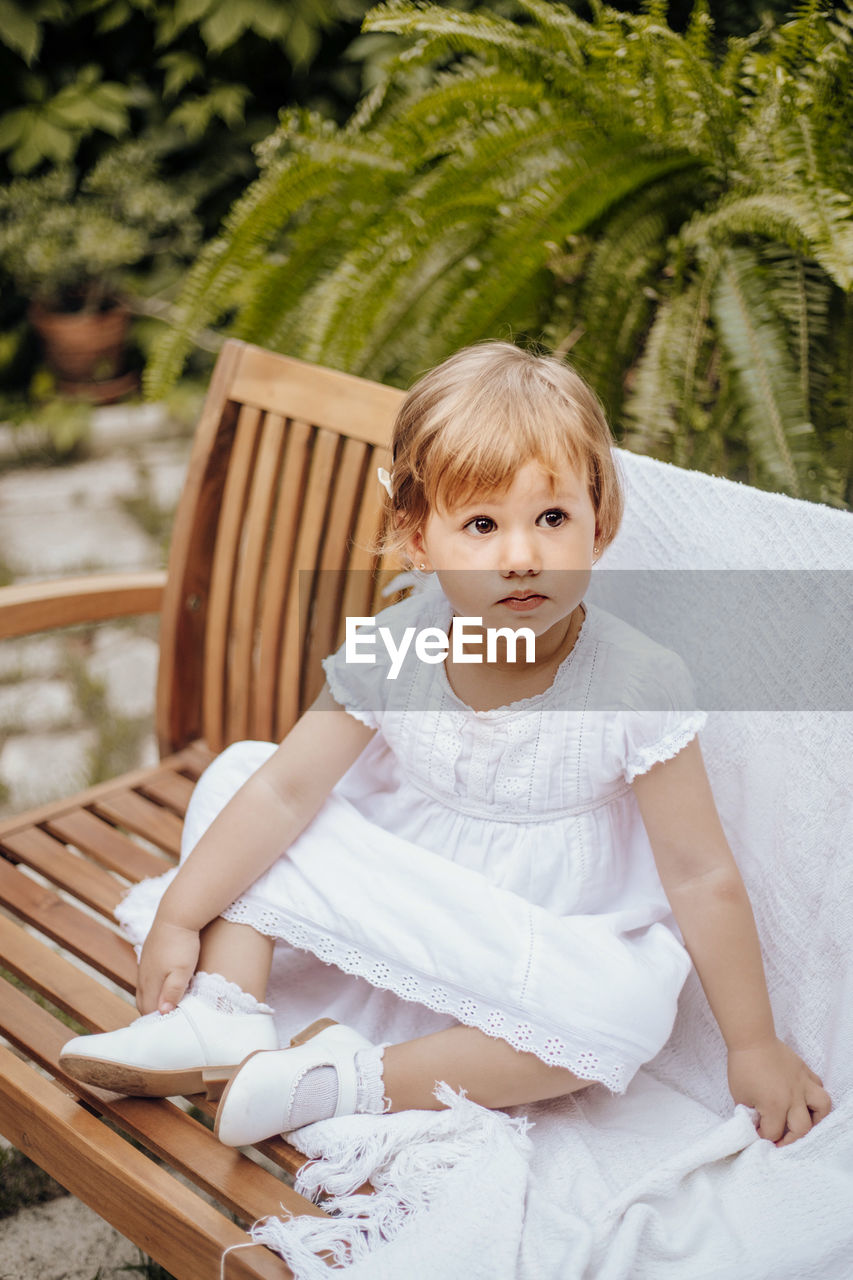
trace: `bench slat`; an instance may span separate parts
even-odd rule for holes
[[[108,990],[98,980],[82,971],[67,959],[0,914],[0,962],[23,981],[91,1031],[98,1032],[125,1025],[137,1016],[134,1005]],[[305,1157],[281,1138],[275,1138],[257,1145],[259,1150],[286,1172],[293,1174],[305,1163]],[[195,1099],[197,1108],[212,1118],[215,1114],[216,1106],[199,1097]],[[0,1027],[4,1027],[3,1014],[4,991],[8,1000],[9,985],[0,983]],[[71,1031],[65,1033],[65,1040],[71,1036]]]
[[[375,444],[386,439],[388,427],[405,395],[400,390],[293,358],[276,355],[246,343],[240,353],[239,362],[230,382],[230,396],[242,403],[253,404],[286,416],[303,418],[317,425],[340,430],[343,423],[348,435]]]
[[[352,536],[357,520],[365,480],[366,458],[370,450],[361,442],[349,438],[344,440],[339,463],[335,474],[334,489],[329,498],[328,516],[319,562],[311,627],[303,664],[303,701],[310,704],[317,695],[325,682],[320,660],[337,648],[336,641],[341,600],[344,593]]]
[[[0,1094],[0,1128],[13,1144],[163,1266],[187,1280],[208,1280],[219,1275],[223,1252],[232,1245],[248,1243],[245,1233],[217,1210],[117,1134],[59,1088],[16,1057],[11,1050],[0,1046],[0,1071],[5,1085]],[[229,1280],[281,1280],[292,1275],[281,1258],[258,1246],[237,1251],[228,1256],[226,1274]]]
[[[324,1216],[322,1210],[304,1199],[280,1179],[231,1148],[218,1142],[211,1130],[170,1101],[127,1097],[84,1085],[65,1074],[59,1062],[59,1052],[69,1036],[67,1028],[21,993],[11,988],[0,997],[0,1025],[6,1038],[89,1104],[157,1156],[168,1163],[248,1224],[268,1214],[279,1212],[282,1203],[295,1212]]]
[[[181,820],[174,814],[134,791],[127,790],[114,793],[98,800],[94,806],[95,812],[139,835],[177,857],[179,853],[182,825]]]
[[[281,669],[291,677],[281,681],[278,689],[276,738],[285,734],[298,718],[300,711],[301,680],[305,679],[303,665],[309,619],[305,603],[311,594],[326,524],[327,504],[338,462],[341,441],[337,433],[319,429],[313,439],[307,485],[298,525],[294,561],[296,572],[292,573],[285,608]],[[298,673],[298,680],[290,673]]]
[[[179,818],[183,818],[190,797],[194,788],[194,781],[179,773],[170,771],[156,774],[137,788],[145,795],[153,799],[163,806],[172,810]]]
[[[276,738],[276,694],[280,679],[293,679],[291,672],[282,672],[281,655],[281,639],[300,518],[305,496],[310,458],[310,445],[313,434],[311,427],[303,421],[291,421],[285,443],[280,484],[270,539],[270,564],[276,567],[276,572],[267,574],[261,605],[257,679],[253,692],[252,713],[253,735],[270,742]]]
[[[332,648],[337,648],[343,640],[343,630],[347,616],[366,616],[372,613],[373,588],[372,575],[376,559],[369,548],[378,531],[382,505],[384,498],[375,472],[379,466],[390,467],[390,457],[387,448],[373,449],[366,465],[366,483],[352,540],[352,548],[342,602],[338,634]]]
[[[244,517],[248,505],[251,476],[264,414],[257,409],[243,406],[240,410],[226,476],[213,555],[205,643],[205,674],[203,698],[204,737],[217,749],[226,744],[226,701],[225,682],[228,665],[230,627],[234,605],[234,579],[238,564]]]
[[[108,1030],[125,1025],[136,1016],[135,1006],[112,991],[14,922],[0,914],[0,963],[20,979],[90,1031]]]
[[[116,872],[132,882],[164,873],[173,865],[173,861],[142,847],[102,818],[87,809],[81,808],[62,815],[45,824],[48,831],[64,841],[75,846],[111,871]]]
[[[234,605],[231,646],[227,668],[228,696],[226,720],[228,739],[246,739],[250,732],[251,692],[254,686],[256,627],[263,575],[266,563],[271,518],[279,485],[286,424],[281,415],[267,414],[264,420],[251,487],[245,512],[244,531],[238,559],[234,563]]]
[[[58,840],[38,827],[11,835],[0,842],[0,849],[8,851],[14,861],[20,861],[32,868],[58,887],[64,889],[100,913],[111,918],[115,908],[122,895],[122,888],[114,878],[81,856],[70,851]]]
[[[132,947],[116,933],[62,899],[58,894],[29,877],[0,857],[0,899],[22,919],[120,985],[131,991],[135,990],[137,965]]]
[[[132,771],[121,776],[95,785],[73,796],[45,803],[23,814],[5,819],[0,824],[0,837],[25,828],[47,823],[66,813],[85,807],[91,807],[104,797],[120,792],[126,792],[143,783],[162,770],[174,770],[192,775],[193,770],[201,771],[213,756],[203,744],[195,743],[180,752],[162,759],[159,765],[153,769],[149,766]]]
[[[196,781],[203,771],[210,763],[216,753],[202,741],[196,741],[183,748],[181,752],[176,755],[161,761],[161,765],[169,765],[176,771]]]

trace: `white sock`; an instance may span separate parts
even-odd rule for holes
[[[290,1118],[290,1125],[295,1129],[333,1116],[337,1105],[338,1093],[338,1077],[336,1069],[330,1065],[311,1069],[300,1079],[296,1087]]]
[[[289,1121],[294,1129],[334,1116],[338,1098],[338,1072],[332,1065],[310,1069],[297,1084]],[[383,1064],[382,1060],[386,1043],[356,1052],[354,1060],[356,1075],[356,1114],[382,1114],[390,1108],[390,1102],[384,1095]]]
[[[235,983],[228,981],[221,974],[198,971],[192,978],[186,994],[191,994],[205,1005],[222,1013],[236,1015],[261,1013],[272,1014],[273,1010],[267,1005],[260,1002],[252,995],[244,991]]]
[[[356,1114],[383,1114],[390,1109],[391,1103],[384,1093],[383,1057],[387,1042],[357,1052],[355,1056],[356,1078]]]

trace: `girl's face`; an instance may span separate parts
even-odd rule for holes
[[[526,463],[517,473],[509,489],[502,494],[478,496],[463,505],[431,512],[423,529],[414,536],[407,549],[414,564],[434,570],[457,616],[482,617],[484,627],[530,627],[538,637],[568,617],[580,602],[589,582],[596,532],[596,517],[585,478],[567,466],[556,483],[537,462]]]

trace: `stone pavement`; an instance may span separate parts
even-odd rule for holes
[[[0,815],[67,793],[71,789],[156,759],[152,720],[157,654],[155,618],[140,618],[0,644]],[[175,426],[158,406],[134,405],[95,410],[91,458],[64,467],[12,469],[0,473],[0,574],[5,581],[26,581],[100,570],[157,568],[165,563],[169,527],[183,481],[191,440],[184,427],[176,437]]]
[[[156,759],[153,717],[157,654],[157,619],[141,618],[0,643],[0,816],[67,793],[72,789]],[[94,410],[91,457],[72,466],[9,468],[11,433],[0,426],[0,496],[0,582],[24,581],[100,570],[157,568],[164,565],[169,529],[185,473],[191,441],[188,429],[171,421],[159,405],[125,405]],[[140,1251],[74,1198],[67,1196],[0,1220],[0,1280],[111,1280],[140,1265]]]

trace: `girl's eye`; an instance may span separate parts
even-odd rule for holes
[[[568,518],[567,513],[561,509],[552,509],[543,513],[536,522],[548,528],[559,528]]]
[[[481,535],[490,533],[496,527],[493,519],[489,517],[477,517],[465,524],[464,528],[476,535]]]

